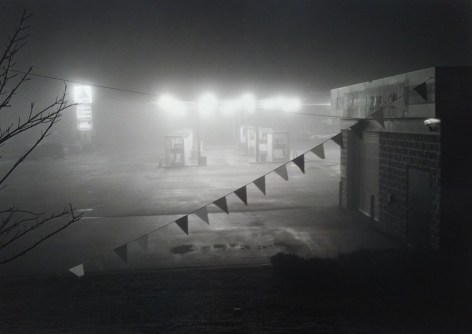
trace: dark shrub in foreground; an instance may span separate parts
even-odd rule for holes
[[[313,285],[324,285],[322,286],[337,284],[339,283],[343,276],[342,269],[338,260],[331,258],[316,258],[306,259],[294,254],[289,254],[279,253],[271,257],[271,262],[277,274],[278,274],[286,279],[296,282]]]

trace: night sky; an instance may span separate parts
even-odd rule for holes
[[[3,43],[25,8],[35,15],[30,21],[32,28],[29,43],[18,60],[18,69],[24,69],[33,64],[35,73],[153,93],[172,91],[190,98],[207,88],[212,88],[222,94],[236,94],[249,89],[264,94],[272,92],[290,92],[308,98],[330,89],[436,65],[472,65],[472,1],[366,0],[351,1],[347,0],[250,0],[188,0],[94,1],[46,0],[38,1],[0,0],[1,39]]]

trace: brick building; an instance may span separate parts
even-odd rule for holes
[[[472,206],[470,192],[472,166],[471,162],[472,152],[468,119],[471,112],[468,101],[472,96],[472,67],[434,67],[331,90],[332,112],[341,117],[341,125],[344,143],[341,154],[340,207],[348,209],[357,210],[370,217],[373,223],[385,231],[413,246],[419,247],[452,249],[464,251],[470,251],[472,220],[467,212]],[[434,130],[424,125],[424,121],[431,118],[440,119],[440,126]]]

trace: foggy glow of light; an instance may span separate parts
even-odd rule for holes
[[[92,102],[92,87],[87,85],[75,85],[73,91],[74,91],[74,95],[75,103],[82,104],[91,104]]]
[[[274,109],[275,104],[275,100],[272,98],[268,99],[265,99],[260,102],[260,107],[265,110],[270,110]]]
[[[214,113],[217,109],[219,104],[216,95],[212,93],[205,93],[199,98],[198,103],[198,110],[201,115],[209,115]]]
[[[300,110],[302,104],[300,99],[293,97],[287,97],[280,95],[274,97],[262,100],[260,104],[261,108],[267,110],[277,111],[278,110],[288,112],[294,112]]]
[[[237,100],[227,100],[222,102],[222,110],[223,114],[229,115],[239,111],[240,109],[241,111],[241,101]]]
[[[163,110],[176,116],[184,116],[187,112],[187,108],[184,102],[181,101],[177,99],[173,96],[169,94],[164,94],[159,98],[158,103],[159,107]]]
[[[282,109],[285,111],[290,112],[294,112],[300,110],[302,104],[301,103],[300,99],[296,98],[288,98],[290,99],[285,99],[282,104]]]
[[[253,94],[249,93],[245,93],[241,98],[241,105],[244,110],[249,112],[253,112],[256,110],[257,106],[256,98],[255,98]]]
[[[306,106],[331,106],[331,102],[327,102],[329,103],[313,103],[303,104]]]
[[[284,102],[284,97],[279,95],[280,96],[277,96],[265,99],[261,101],[261,107],[266,110],[276,110],[281,108],[281,106]]]

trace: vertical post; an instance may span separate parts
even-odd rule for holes
[[[260,162],[260,158],[259,145],[259,128],[256,124],[256,146],[255,150],[256,154],[256,162]]]
[[[231,118],[232,123],[233,135],[233,139],[232,137],[233,143],[233,145],[235,145],[239,148],[240,144],[239,131],[237,117],[237,113],[234,113]]]
[[[235,127],[236,135],[236,139],[238,142],[238,146],[241,151],[243,149],[242,144],[242,135],[246,136],[245,140],[244,151],[245,154],[248,154],[248,142],[247,129],[245,134],[240,132],[243,127],[246,129],[248,124],[245,115],[245,111],[238,110],[235,114],[235,120],[236,118]],[[243,113],[244,111],[244,115],[243,117]]]
[[[199,119],[198,110],[197,110],[194,117],[195,117],[194,122],[195,120],[195,128],[196,136],[195,134],[196,140],[196,145],[197,161],[197,165],[200,166],[201,164],[201,147],[200,140],[201,142],[200,135],[200,124]]]

